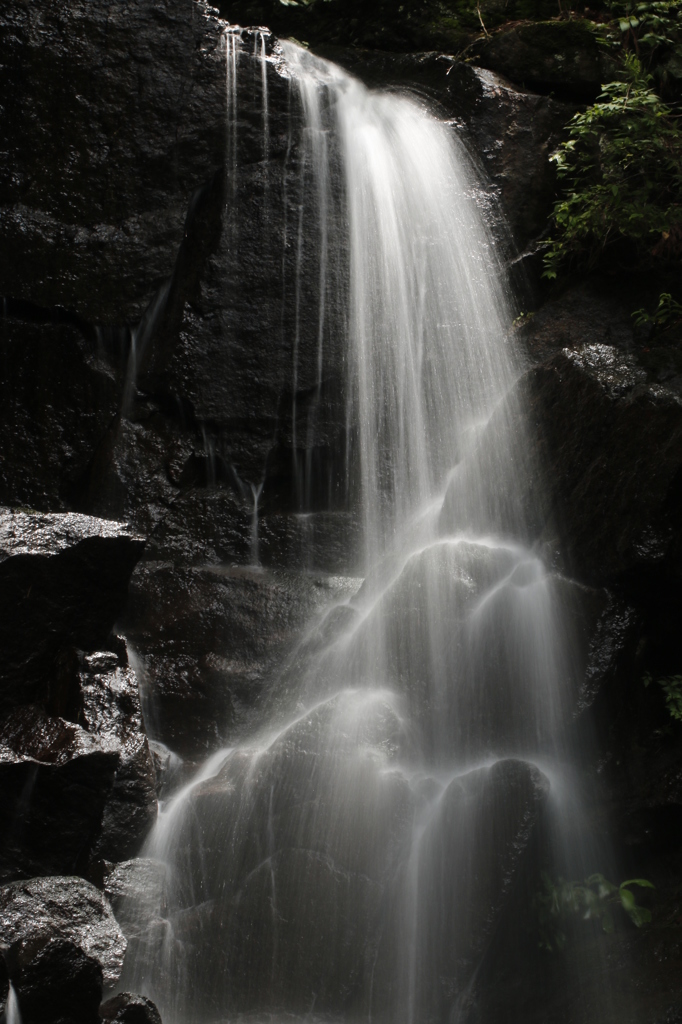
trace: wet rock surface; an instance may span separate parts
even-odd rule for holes
[[[82,657],[71,713],[82,724],[47,715],[35,705],[18,708],[0,722],[3,839],[0,843],[0,869],[4,878],[26,877],[35,874],[87,873],[91,862],[102,858],[116,862],[138,851],[157,814],[155,771],[141,716],[137,680],[133,670],[119,666],[116,654],[102,652]]]
[[[121,324],[137,320],[163,280],[172,274],[192,192],[205,182],[222,160],[224,143],[224,79],[220,72],[220,25],[207,5],[176,0],[153,0],[108,8],[86,3],[47,5],[4,4],[0,25],[4,57],[0,90],[3,100],[0,194],[1,277],[5,294],[47,307],[62,306],[91,322]]]
[[[101,1004],[100,1013],[102,1020],[116,1024],[161,1024],[161,1017],[157,1008],[151,1000],[143,996],[129,993],[120,993]]]
[[[139,857],[110,866],[104,877],[104,892],[111,905],[117,920],[127,940],[132,943],[149,920],[158,916],[165,903],[166,866],[159,862],[146,857]]]
[[[29,1024],[50,1024],[65,1021],[73,1021],[79,1024],[98,1024],[100,1019],[98,1009],[103,990],[102,969],[97,960],[86,955],[76,943],[62,939],[51,939],[26,963],[20,955],[11,979],[22,1020]]]
[[[443,54],[392,54],[318,46],[318,52],[339,63],[368,84],[380,87],[393,86],[413,92],[431,102],[437,114],[452,119],[454,128],[471,147],[477,167],[499,198],[517,250],[523,252],[544,229],[554,196],[556,175],[548,157],[560,140],[563,128],[576,108],[569,103],[539,95],[523,88],[518,77],[512,82],[490,70],[473,66]],[[500,225],[503,246],[509,249],[509,240],[504,238],[504,228]]]
[[[83,656],[78,680],[82,703],[79,717],[90,734],[97,737],[104,745],[116,747],[119,758],[111,789],[107,795],[100,832],[90,857],[116,862],[135,854],[156,819],[157,809],[155,768],[142,717],[137,674],[130,668],[120,666],[116,655],[105,651]]]
[[[416,927],[428,920],[429,909],[436,914],[437,935],[428,960],[422,964],[423,986],[418,996],[418,1004],[424,1014],[439,1016],[475,987],[471,983],[482,952],[500,925],[504,910],[511,899],[515,886],[521,886],[521,866],[532,858],[531,841],[549,790],[549,782],[536,767],[522,761],[508,759],[458,777],[448,785],[425,831],[419,858],[419,871],[424,883],[436,873],[443,887],[438,897],[438,907],[419,909]],[[419,891],[428,891],[425,884]],[[457,915],[450,911],[457,906]]]
[[[522,383],[540,453],[550,483],[545,528],[558,531],[565,560],[573,572],[585,580],[604,581],[629,572],[660,568],[675,558],[678,541],[674,525],[678,512],[678,479],[682,465],[682,399],[673,391],[648,381],[647,374],[634,357],[620,353],[614,346],[590,344],[561,352],[540,367],[531,371]]]
[[[4,510],[0,514],[0,608],[2,620],[0,667],[0,707],[3,711],[42,697],[57,672],[55,661],[62,650],[71,646],[89,651],[106,645],[114,622],[124,606],[129,576],[142,551],[144,541],[123,524],[75,514],[41,514]]]
[[[125,623],[126,635],[140,661],[146,722],[154,739],[160,739],[177,753],[194,758],[223,745],[243,728],[272,675],[300,637],[301,632],[313,615],[358,583],[341,578],[273,570],[245,565],[184,566],[166,562],[144,561],[133,576]]]
[[[73,956],[72,948],[79,950],[92,963],[96,965],[105,986],[113,986],[120,976],[126,947],[126,941],[112,914],[108,901],[94,886],[82,879],[69,877],[31,878],[0,887],[0,920],[2,924],[2,952],[12,980],[16,971],[27,968],[43,950],[46,957]],[[53,942],[70,944],[70,948],[57,947],[47,948]],[[85,963],[84,968],[88,975],[91,968]]]
[[[99,742],[79,726],[59,718],[50,718],[36,708],[29,706],[14,711],[0,726],[0,758],[2,837],[0,844],[0,870],[3,880],[40,874],[60,874],[81,873],[86,870],[90,851],[99,831],[105,803],[112,786],[119,759],[114,745]]]

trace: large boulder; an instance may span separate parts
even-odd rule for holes
[[[530,371],[519,383],[530,417],[547,482],[546,496],[538,495],[544,511],[543,533],[559,542],[566,565],[584,581],[604,582],[624,574],[649,570],[674,571],[680,542],[676,523],[679,512],[679,483],[682,466],[682,398],[675,392],[650,380],[634,356],[624,354],[612,346],[596,344],[559,352],[550,361]]]
[[[0,844],[0,871],[5,879],[41,874],[85,873],[94,869],[94,863],[103,859],[115,862],[135,854],[156,818],[157,806],[155,769],[144,728],[136,674],[111,651],[86,655],[72,651],[72,664],[63,665],[60,691],[50,696],[68,718],[48,715],[36,705],[17,708],[0,722],[0,777],[2,781],[0,813],[3,823],[3,838]]]
[[[264,687],[299,638],[305,625],[340,595],[353,592],[358,584],[356,580],[280,570],[265,570],[251,565],[177,565],[164,561],[142,561],[134,574],[124,626],[141,674],[146,722],[153,738],[161,740],[179,754],[196,758],[225,743],[243,726],[264,692]]]
[[[42,981],[44,996],[51,986],[58,987],[64,980],[60,975],[59,964],[73,963],[75,972],[100,973],[99,991],[101,1000],[102,983],[107,987],[113,986],[120,976],[127,944],[104,895],[84,879],[67,877],[29,879],[0,887],[0,949],[11,981],[30,974],[32,989],[41,963],[46,966]],[[84,963],[74,951],[79,951],[88,963]],[[93,972],[90,966],[93,962],[97,967]],[[19,989],[19,1000],[21,1009],[21,993]]]
[[[525,872],[532,868],[532,842],[549,789],[548,780],[534,765],[512,758],[441,781],[437,796],[423,815],[403,881],[407,891],[399,899],[394,888],[388,907],[388,922],[379,943],[371,1002],[372,1016],[389,1022],[407,1001],[418,1018],[429,1020],[452,1019],[456,1009],[466,1008],[467,998],[474,990],[484,957],[504,923],[504,914],[523,883]],[[396,963],[402,968],[396,979],[390,979]]]
[[[22,1024],[99,1024],[100,1018],[98,1011],[103,989],[102,969],[97,960],[85,954],[81,948],[72,941],[53,937],[31,958],[20,956],[13,966],[12,985]]]
[[[120,758],[115,743],[92,736],[79,726],[60,718],[48,717],[37,707],[27,706],[14,711],[0,724],[0,816],[2,820],[2,839],[0,843],[0,869],[3,880],[40,874],[71,874],[86,871],[92,845],[99,834],[105,802],[112,786]]]
[[[1,510],[0,518],[0,711],[46,697],[57,672],[56,659],[65,648],[74,647],[86,650],[95,650],[107,645],[113,624],[124,606],[129,577],[143,549],[143,540],[123,524],[75,514],[47,514]]]
[[[132,668],[120,666],[116,655],[108,651],[83,656],[78,678],[81,701],[79,719],[91,735],[99,738],[102,744],[117,749],[119,758],[111,790],[107,795],[100,832],[94,844],[91,856],[109,861],[121,861],[137,853],[144,838],[156,819],[157,807],[155,767],[143,723],[137,675]]]
[[[100,1006],[100,1017],[108,1024],[162,1024],[159,1012],[155,1004],[149,999],[143,996],[126,992],[115,995]]]

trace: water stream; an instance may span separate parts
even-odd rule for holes
[[[561,581],[549,573],[532,543],[532,512],[523,500],[527,478],[537,472],[524,435],[523,413],[508,396],[520,367],[509,328],[510,316],[494,245],[475,200],[475,174],[462,142],[414,98],[371,90],[333,65],[288,42],[282,48],[305,120],[306,167],[317,224],[319,307],[316,379],[321,383],[325,357],[325,297],[346,253],[348,450],[363,528],[364,583],[359,591],[315,621],[279,675],[251,736],[211,757],[194,780],[164,805],[144,854],[165,866],[166,880],[154,921],[141,922],[127,985],[157,1001],[166,1024],[287,1014],[403,1024],[466,1020],[472,987],[522,863],[535,824],[549,798],[567,835],[573,827],[565,797],[571,753],[565,735],[577,684]],[[236,121],[239,35],[227,34],[228,121]],[[328,219],[341,204],[347,233],[340,242]],[[261,36],[254,58],[265,64],[265,42]],[[267,150],[269,125],[265,104],[262,129]],[[258,562],[256,525],[251,556]],[[236,172],[233,140],[227,158]],[[253,490],[254,517],[261,489]]]

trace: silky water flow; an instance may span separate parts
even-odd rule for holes
[[[569,621],[562,597],[568,583],[550,574],[534,549],[527,481],[536,474],[512,386],[520,373],[499,265],[476,199],[476,173],[457,134],[411,97],[368,89],[346,73],[290,42],[282,51],[304,122],[305,172],[313,183],[305,216],[315,220],[319,258],[318,379],[322,379],[327,298],[343,274],[349,470],[362,523],[364,581],[314,623],[278,677],[250,736],[212,756],[193,780],[165,804],[143,854],[159,864],[164,879],[158,900],[132,928],[125,985],[155,999],[167,1024],[209,1020],[315,1018],[417,1024],[466,1021],[482,968],[541,814],[554,818],[567,873],[582,871],[579,814],[572,799],[566,726],[575,707],[577,683]],[[227,35],[228,120],[236,131],[239,31]],[[263,69],[264,130],[267,134],[267,76]],[[266,62],[263,40],[251,59]],[[344,220],[343,241],[329,220]],[[234,139],[228,154],[236,174]]]

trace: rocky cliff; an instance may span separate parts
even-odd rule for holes
[[[230,94],[225,20],[202,0],[139,0],[113,4],[7,1],[0,13],[0,348],[3,369],[0,435],[0,598],[3,641],[0,662],[1,984],[19,994],[25,1021],[98,1020],[102,991],[119,976],[126,940],[109,907],[138,870],[129,868],[155,818],[157,793],[169,793],[202,757],[238,736],[307,622],[357,583],[357,510],[343,474],[347,447],[342,332],[332,327],[319,371],[317,269],[303,241],[317,229],[300,132],[301,114],[278,39],[263,27],[231,34],[240,52]],[[585,767],[585,785],[592,794],[590,827],[614,843],[622,872],[652,879],[658,891],[650,930],[621,930],[606,951],[620,1020],[656,1022],[679,1000],[682,815],[682,744],[657,687],[644,688],[642,676],[680,673],[682,442],[682,365],[674,342],[657,349],[632,327],[627,283],[593,279],[548,296],[538,288],[537,241],[545,230],[555,186],[549,155],[577,104],[593,96],[605,69],[576,26],[568,39],[547,46],[536,29],[515,28],[513,40],[491,39],[467,62],[442,54],[319,48],[369,84],[412,90],[467,141],[480,176],[479,202],[495,217],[496,243],[523,304],[541,307],[514,328],[527,364],[517,386],[550,487],[530,481],[527,496],[546,555],[580,594],[584,687],[574,730],[596,732],[598,757]],[[524,969],[510,967],[503,923],[487,955],[481,999],[485,1020],[592,1021],[597,978],[585,945],[568,954],[573,975],[535,951]],[[106,1020],[154,1019],[155,1009],[131,998],[102,1008]]]

